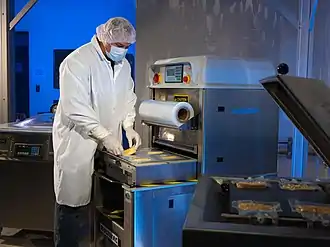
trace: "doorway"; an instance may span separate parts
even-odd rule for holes
[[[15,98],[16,114],[16,118],[20,118],[29,117],[29,110],[30,106],[29,97],[29,42],[29,32],[15,32],[14,38],[15,52]]]

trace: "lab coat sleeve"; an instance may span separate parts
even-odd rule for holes
[[[134,92],[134,82],[132,78],[130,76],[130,80],[129,91],[128,89],[126,100],[127,98],[126,107],[126,116],[123,122],[123,127],[125,130],[133,127],[135,121],[136,113],[135,106],[137,98],[136,94]]]
[[[78,59],[70,58],[70,60],[66,59],[60,66],[60,96],[61,108],[64,113],[80,131],[98,140],[104,139],[104,138],[111,133],[101,125],[96,113],[92,107],[90,83],[90,72],[89,68],[82,64]]]

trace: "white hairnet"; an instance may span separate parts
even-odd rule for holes
[[[106,23],[101,25],[97,27],[96,31],[97,37],[101,42],[110,44],[111,43],[123,42],[130,43],[130,44],[135,43],[136,39],[136,33],[135,29],[131,23],[126,19],[121,17],[115,17],[117,18],[112,18],[107,21]]]

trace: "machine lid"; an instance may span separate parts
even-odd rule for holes
[[[52,127],[53,122],[54,114],[50,113],[43,113],[45,114],[40,114],[30,118],[24,120],[20,122],[16,123],[13,124],[13,127],[22,128],[47,128]]]
[[[280,107],[288,116],[296,127],[309,142],[318,154],[329,167],[330,163],[330,88],[322,81],[314,79],[295,77],[284,75],[277,75],[279,76],[268,77],[260,81],[263,86],[273,98]]]

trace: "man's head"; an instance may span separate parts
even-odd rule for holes
[[[115,17],[117,18],[112,18],[105,23],[96,28],[96,32],[98,40],[102,43],[106,56],[112,60],[118,62],[122,60],[125,56],[127,52],[128,47],[136,41],[136,32],[133,26],[127,19],[119,17]]]

